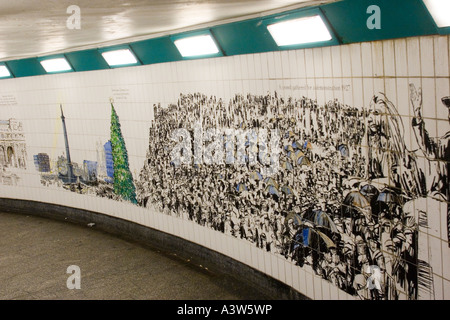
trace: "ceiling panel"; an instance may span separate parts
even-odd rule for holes
[[[259,15],[269,11],[333,2],[337,0],[208,0],[75,0],[0,0],[0,61],[16,59],[66,51],[70,51],[133,41],[138,38],[142,38],[166,34],[207,24],[216,24],[229,19],[243,19],[251,15]],[[80,10],[80,29],[69,29],[66,22],[74,12],[66,10],[72,5],[76,5]]]

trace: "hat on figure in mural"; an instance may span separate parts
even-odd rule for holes
[[[448,108],[448,118],[450,122],[450,96],[446,96],[448,97],[443,97],[441,100],[444,105]]]
[[[441,99],[443,104],[448,108],[450,108],[450,96],[446,96],[448,97],[444,97]]]

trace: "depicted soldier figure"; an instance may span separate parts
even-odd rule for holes
[[[450,187],[448,175],[450,171],[450,150],[449,145],[450,131],[447,131],[445,135],[441,137],[431,137],[425,127],[425,123],[422,114],[423,105],[421,88],[416,89],[414,85],[410,83],[410,99],[413,107],[414,115],[412,125],[416,139],[423,153],[434,169],[430,172],[432,176],[431,186],[429,187],[429,191],[433,196],[438,197],[447,202],[447,238],[450,248],[450,207],[448,203],[450,200]],[[448,119],[450,124],[450,95],[441,99],[444,106],[448,108]]]

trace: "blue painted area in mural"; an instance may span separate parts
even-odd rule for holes
[[[113,183],[114,173],[114,165],[112,153],[112,148],[111,141],[109,141],[104,144],[105,157],[107,174],[108,178],[104,180],[109,183]]]
[[[49,157],[47,154],[43,153],[39,153],[39,154],[33,156],[34,160],[34,165],[35,163],[36,169],[40,172],[50,172],[50,162]]]

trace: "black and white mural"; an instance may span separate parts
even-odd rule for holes
[[[417,210],[419,202],[430,194],[438,194],[436,201],[446,201],[448,193],[447,169],[449,159],[446,138],[434,140],[428,134],[420,112],[422,107],[420,90],[411,85],[411,105],[415,113],[411,124],[403,122],[394,104],[382,93],[375,94],[363,110],[335,101],[322,105],[305,97],[298,99],[279,97],[276,92],[262,96],[237,95],[229,101],[199,93],[181,94],[177,102],[168,106],[154,105],[155,118],[150,129],[147,159],[136,183],[138,204],[156,208],[165,213],[194,221],[201,225],[252,243],[259,248],[280,255],[301,267],[309,266],[314,272],[348,293],[366,299],[418,299],[419,291],[433,294],[432,270],[418,244],[418,226],[427,227],[428,211],[424,208]],[[403,135],[407,124],[414,128],[423,150],[430,162],[436,162],[433,184],[427,185],[426,173],[417,160],[417,151],[408,150]],[[368,284],[375,275],[378,279],[372,287]],[[449,108],[448,98],[443,98],[444,107]]]
[[[273,275],[300,291],[300,279],[305,275],[308,287],[329,284],[331,297],[343,293],[356,299],[449,299],[450,184],[449,180],[450,92],[448,73],[448,36],[394,41],[396,50],[387,42],[357,44],[327,49],[294,50],[283,55],[263,54],[152,65],[79,74],[46,76],[34,81],[46,81],[46,95],[29,79],[8,79],[0,90],[16,95],[18,100],[0,111],[0,196],[12,197],[20,180],[24,197],[66,205],[86,200],[85,207],[170,232],[156,222],[161,216],[169,221],[193,222],[198,229],[228,241],[227,248],[243,244],[251,255],[247,262],[257,267],[263,259],[271,260]],[[302,293],[320,298],[325,288]],[[408,46],[419,46],[422,51],[410,50],[404,54]]]

